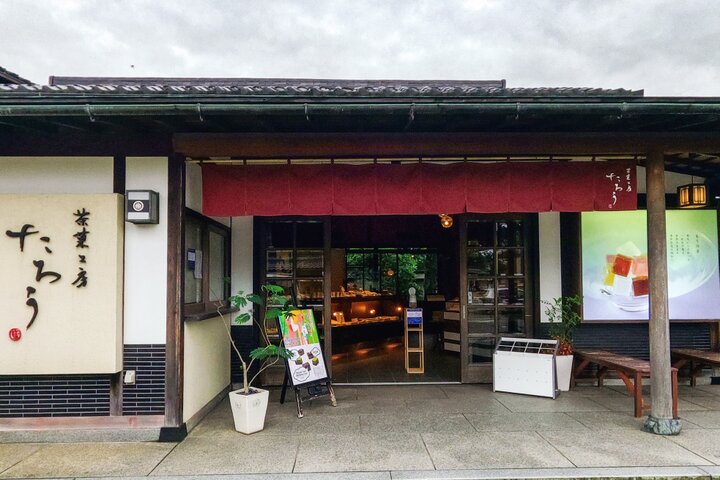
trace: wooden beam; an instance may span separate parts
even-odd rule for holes
[[[178,133],[173,136],[174,150],[191,157],[284,158],[339,157],[429,156],[519,155],[571,154],[575,155],[616,154],[644,155],[650,149],[699,152],[716,151],[720,150],[720,136],[713,133],[629,133],[618,132],[577,134],[559,133],[388,133],[384,134],[364,133],[349,134],[307,133],[283,134],[218,134]]]
[[[62,134],[51,134],[44,132],[40,135],[34,132],[26,133],[15,133],[11,135],[0,135],[0,156],[113,156],[117,155],[134,156],[170,156],[173,152],[170,134],[141,134],[133,135],[110,133],[105,134],[73,132]]]
[[[669,329],[666,227],[664,156],[661,150],[652,150],[647,153],[646,160],[648,264],[649,270],[649,333],[651,380],[651,413],[645,424],[646,429],[658,434],[677,434],[680,430],[680,423],[678,419],[673,419],[673,387],[672,382]]]
[[[168,158],[168,184],[167,231],[167,300],[166,345],[165,396],[165,427],[178,428],[183,425],[184,353],[184,323],[183,300],[184,284],[183,265],[185,209],[185,157],[175,155]]]

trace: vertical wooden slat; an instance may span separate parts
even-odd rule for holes
[[[122,371],[110,376],[110,392],[109,411],[111,416],[119,416],[123,415],[123,374]],[[126,156],[115,156],[113,159],[113,193],[117,194],[124,195],[126,187]],[[123,286],[125,282],[124,279],[124,268],[123,271]],[[123,287],[120,292],[125,292]],[[122,315],[124,316],[124,309]]]
[[[332,316],[331,291],[332,291],[331,278],[331,221],[330,217],[325,217],[323,222],[324,226],[324,246],[323,255],[324,259],[323,300],[323,316],[324,322],[323,326],[324,334],[324,351],[328,372],[328,377],[332,380],[332,326],[331,322]]]
[[[538,214],[528,214],[523,216],[524,271],[526,291],[524,300],[525,304],[524,310],[525,330],[525,336],[530,337],[534,337],[539,328],[541,316],[540,307],[540,281],[539,274],[540,270],[539,263],[539,219]]]
[[[461,368],[461,382],[470,382],[469,373],[469,348],[467,310],[468,285],[467,278],[467,216],[459,215],[459,243],[458,247],[459,253],[459,286],[460,320],[460,346]]]
[[[561,292],[562,296],[582,295],[582,263],[581,240],[581,214],[574,212],[560,212],[560,219],[561,259]]]
[[[651,416],[661,421],[673,418],[670,346],[669,337],[667,262],[665,188],[664,173],[664,159],[662,151],[650,151],[647,155],[646,166],[648,259],[649,275],[649,334],[651,373]]]
[[[168,158],[168,191],[167,224],[168,239],[167,246],[167,304],[166,335],[166,361],[165,384],[166,389],[165,406],[165,427],[180,427],[183,422],[183,373],[184,351],[183,299],[184,283],[183,269],[184,235],[185,185],[185,160],[183,156],[176,155]]]

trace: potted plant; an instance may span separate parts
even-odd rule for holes
[[[573,334],[582,319],[578,312],[583,299],[578,295],[554,298],[552,302],[543,301],[547,306],[545,313],[551,322],[548,328],[548,335],[559,342],[556,360],[556,376],[559,391],[569,391],[574,358],[573,353]]]
[[[249,434],[259,431],[263,429],[268,403],[269,391],[251,386],[256,378],[265,370],[280,361],[290,357],[291,353],[281,345],[276,345],[271,342],[267,332],[269,326],[274,326],[278,319],[290,315],[294,308],[283,294],[285,289],[276,285],[268,284],[261,286],[261,294],[239,292],[229,298],[230,304],[242,312],[234,319],[241,324],[252,320],[259,327],[264,345],[251,351],[249,355],[249,360],[244,358],[232,338],[231,328],[218,308],[218,312],[223,319],[223,323],[226,327],[233,349],[239,358],[243,373],[243,387],[228,393],[233,415],[235,427],[238,432]],[[258,306],[262,313],[262,322],[257,322],[250,307]],[[250,370],[255,362],[261,362],[261,368],[249,379]]]

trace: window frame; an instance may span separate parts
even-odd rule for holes
[[[185,303],[185,294],[183,290],[183,300],[184,312],[186,316],[196,316],[214,312],[219,308],[224,309],[229,307],[230,285],[224,282],[223,300],[210,300],[210,232],[221,235],[224,240],[224,278],[229,278],[231,271],[231,228],[219,222],[196,211],[186,207],[185,212],[185,231],[189,224],[193,223],[200,226],[203,256],[202,261],[201,298],[199,302]],[[185,246],[183,254],[183,275],[185,275],[187,266],[187,246]]]

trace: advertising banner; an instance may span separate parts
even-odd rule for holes
[[[284,345],[293,355],[287,360],[291,380],[294,387],[327,379],[327,372],[321,349],[320,341],[312,309],[304,309],[302,310],[293,310],[290,315],[280,319],[280,326],[282,333]]]
[[[583,212],[581,222],[582,242],[583,317],[585,321],[600,320],[648,320],[648,284],[646,211],[626,211],[622,212]],[[718,248],[717,215],[714,210],[672,210],[667,212],[667,239],[669,314],[671,320],[701,320],[716,319],[720,317],[720,277],[718,273]]]

